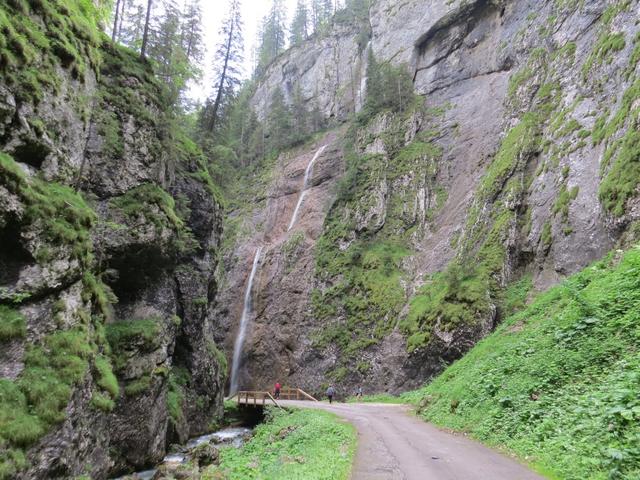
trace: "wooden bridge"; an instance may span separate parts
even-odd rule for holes
[[[267,405],[274,405],[282,409],[278,402],[278,399],[285,400],[305,400],[317,402],[318,400],[309,394],[298,388],[292,388],[286,387],[281,389],[279,397],[277,400],[269,391],[240,391],[230,398],[229,400],[235,399],[239,407],[259,407],[261,408]]]

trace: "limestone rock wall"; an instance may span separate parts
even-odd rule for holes
[[[363,160],[353,181],[359,196],[344,203],[335,187],[313,202],[323,209],[303,213],[305,237],[297,254],[284,254],[282,245],[292,242],[295,232],[286,233],[269,218],[290,215],[293,201],[261,201],[246,212],[234,212],[246,227],[225,256],[224,307],[214,312],[230,347],[241,309],[243,289],[255,246],[278,236],[277,244],[265,254],[259,275],[253,335],[246,348],[245,385],[265,388],[277,379],[318,392],[329,381],[346,393],[359,384],[372,391],[400,391],[423,383],[492,330],[506,312],[501,295],[517,280],[530,279],[534,289],[547,288],[632,238],[637,217],[637,176],[624,180],[618,169],[634,170],[632,140],[638,104],[638,2],[587,0],[583,2],[471,0],[412,0],[401,2],[378,0],[369,11],[372,33],[369,45],[378,61],[404,66],[424,104],[422,113],[401,120],[385,114],[357,130],[356,150]],[[263,113],[271,91],[282,84],[290,91],[300,86],[310,104],[318,104],[326,117],[344,120],[361,106],[361,88],[366,78],[366,54],[358,50],[357,31],[338,26],[335,31],[286,52],[272,64],[258,87],[253,104]],[[337,257],[357,245],[382,244],[390,238],[401,243],[411,252],[395,263],[399,292],[390,302],[398,304],[382,314],[369,309],[371,321],[354,316],[350,298],[356,297],[371,306],[373,294],[366,285],[342,287],[346,275],[318,268],[318,250],[329,240]],[[450,326],[445,315],[430,323],[415,312],[434,274],[445,271],[458,259],[491,272],[483,281],[487,301],[471,313],[473,322]],[[271,192],[284,199],[290,173],[286,154],[273,171]],[[433,148],[411,167],[401,165],[402,154],[419,140]],[[344,181],[344,157],[332,169],[334,182]],[[319,146],[317,142],[294,155],[305,159]],[[318,341],[327,330],[337,333],[328,341]],[[330,303],[336,309],[322,312],[321,303]],[[337,132],[336,151],[345,144]],[[345,227],[335,237],[335,224]],[[344,295],[337,300],[331,296],[338,290]]]
[[[165,455],[168,446],[205,432],[221,417],[226,361],[215,342],[206,306],[218,295],[214,273],[222,226],[222,212],[201,153],[170,125],[162,105],[162,88],[135,53],[111,45],[96,32],[95,44],[85,38],[78,45],[89,45],[101,59],[91,63],[82,49],[73,63],[45,48],[9,63],[3,56],[0,94],[0,385],[3,414],[0,453],[2,478],[74,478],[85,475],[98,479],[151,466]],[[12,15],[14,29],[38,28],[46,33],[48,11],[29,6],[27,14],[7,5],[0,8]],[[37,79],[28,84],[20,75],[32,74],[38,69]],[[78,40],[69,33],[69,46]]]

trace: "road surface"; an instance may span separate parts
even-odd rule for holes
[[[444,432],[410,414],[410,408],[402,405],[351,403],[333,403],[302,401],[280,401],[280,405],[308,408],[317,408],[332,412],[344,418],[354,425],[358,434],[358,444],[351,480],[540,480],[545,478],[532,472],[514,460],[465,437]]]

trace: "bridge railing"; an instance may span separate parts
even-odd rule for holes
[[[250,406],[255,407],[273,404],[280,408],[281,407],[271,393],[266,391],[239,391],[232,397],[227,400],[232,400],[234,397],[239,406]],[[286,387],[281,389],[279,397],[280,400],[308,400],[318,402],[315,398],[301,389]]]
[[[279,399],[288,400],[304,400],[317,401],[317,399],[312,396],[301,389],[288,387],[283,387],[280,392]]]
[[[260,391],[239,391],[235,396],[237,404],[241,406],[264,406],[269,404],[273,404],[278,407],[281,408],[277,401],[273,397],[270,392]]]

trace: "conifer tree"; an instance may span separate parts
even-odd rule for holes
[[[125,14],[127,7],[127,1],[125,0],[118,0],[121,4],[121,8],[119,16],[119,21],[117,26],[117,30],[114,41],[119,41],[121,37],[124,22]]]
[[[261,74],[274,58],[284,51],[285,45],[285,29],[286,11],[283,0],[272,0],[272,5],[269,12],[263,21],[260,38],[260,44],[257,74]]]
[[[203,28],[202,30],[202,13],[200,0],[190,0],[190,2],[185,4],[185,11],[182,20],[182,35],[181,39],[182,47],[188,60],[195,66],[200,66],[204,57]]]
[[[308,38],[308,30],[309,26],[308,9],[305,0],[298,0],[295,13],[292,22],[290,30],[290,45],[296,45],[301,43]]]
[[[291,143],[298,143],[303,141],[309,132],[309,114],[306,108],[305,101],[302,91],[299,84],[297,84],[294,90],[292,98],[291,113],[293,121],[293,125]]]
[[[271,100],[267,117],[267,126],[269,134],[269,149],[275,151],[283,149],[292,144],[292,119],[291,112],[285,101],[284,94],[279,86],[272,94]]]
[[[216,74],[215,100],[209,103],[204,112],[206,129],[213,134],[221,115],[221,108],[226,100],[231,96],[241,83],[241,68],[243,44],[242,30],[241,9],[239,0],[230,0],[228,14],[220,30],[220,35],[223,40],[218,46],[214,58]]]
[[[117,34],[120,17],[121,2],[124,0],[117,0],[115,5],[114,14],[114,21],[111,38],[113,43],[114,41],[115,43]]]
[[[145,9],[144,5],[134,2],[130,2],[125,5],[123,2],[124,11],[121,16],[121,24],[119,30],[118,38],[121,43],[135,50],[139,50],[141,46],[141,42],[144,28],[145,14]]]
[[[311,12],[312,22],[314,29],[315,33],[321,32],[327,24],[328,24],[333,12],[333,6],[331,0],[311,0]]]
[[[402,67],[394,67],[389,64],[380,64],[375,58],[372,49],[368,49],[368,56],[366,96],[364,107],[364,112],[367,117],[374,115],[380,111],[385,109],[389,109],[396,112],[404,111],[408,106],[414,95],[412,80],[407,70]]]
[[[141,58],[146,58],[146,53],[148,42],[150,27],[152,7],[152,0],[148,0],[147,5],[144,26],[140,54]]]

